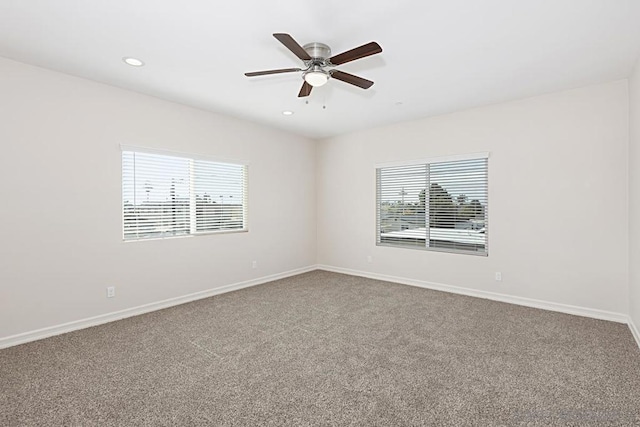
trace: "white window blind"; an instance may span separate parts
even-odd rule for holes
[[[384,167],[377,168],[377,244],[382,245],[479,254],[485,256],[488,252],[488,159],[483,157],[457,160]]]
[[[246,204],[244,200],[246,193],[245,179],[246,167],[242,165],[218,163],[214,163],[206,161],[197,160],[193,161],[193,174],[196,209],[196,232],[202,232],[216,230],[225,230],[242,229],[244,225]]]
[[[247,165],[214,162],[184,157],[143,152],[122,150],[123,220],[124,240],[134,240],[226,231],[246,231],[247,205]]]

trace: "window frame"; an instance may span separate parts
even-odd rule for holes
[[[121,239],[126,243],[133,242],[187,238],[198,236],[221,234],[244,233],[249,231],[248,211],[249,189],[249,162],[236,159],[231,159],[191,153],[129,145],[120,144],[120,164],[121,188],[120,207],[122,232]],[[160,236],[127,238],[125,232],[124,179],[123,154],[126,152],[173,157],[188,160],[189,164],[189,233],[181,234]],[[242,167],[243,172],[242,187],[243,194],[242,209],[243,216],[242,221],[242,228],[197,231],[197,216],[196,193],[194,187],[195,182],[194,165],[195,161],[201,161]]]
[[[375,184],[375,246],[384,247],[418,250],[433,252],[470,255],[488,257],[489,253],[489,202],[490,198],[489,191],[489,164],[490,152],[480,152],[474,153],[408,160],[391,162],[379,163],[374,164]],[[476,251],[454,248],[433,247],[426,244],[422,246],[384,242],[381,241],[381,194],[379,173],[380,169],[400,167],[421,166],[426,166],[428,172],[430,164],[474,160],[482,160],[486,160],[486,206],[484,206],[484,251]],[[429,199],[427,191],[425,207],[425,219],[428,225],[429,217]],[[429,228],[427,225],[427,232]]]

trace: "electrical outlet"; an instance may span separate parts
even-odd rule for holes
[[[495,280],[498,281],[502,281],[502,276],[501,272],[496,272],[495,275]]]
[[[115,287],[113,286],[109,286],[111,287],[107,287],[107,298],[111,298],[115,297]]]
[[[252,267],[253,269],[257,268],[257,261],[254,260],[252,263]]]
[[[372,263],[372,256],[370,255],[368,256],[367,257],[367,261],[368,263]]]

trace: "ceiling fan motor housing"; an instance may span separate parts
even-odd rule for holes
[[[315,42],[309,43],[304,45],[303,48],[309,55],[313,60],[320,59],[324,61],[325,60],[331,57],[331,50],[329,46],[322,43]]]
[[[330,65],[328,59],[331,55],[331,50],[329,46],[322,43],[314,42],[303,45],[303,48],[312,59],[305,62],[307,69],[303,71],[302,76],[303,80],[309,84],[315,87],[324,85],[328,80],[330,76],[329,72],[324,69]]]

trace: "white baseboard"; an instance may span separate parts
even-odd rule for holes
[[[508,295],[425,281],[324,265],[314,265],[306,267],[220,287],[165,300],[105,314],[27,332],[6,337],[0,338],[0,349],[46,338],[150,312],[233,291],[304,273],[318,269],[425,288],[530,307],[576,315],[628,324],[633,336],[640,348],[640,331],[628,315],[617,313],[563,304]]]
[[[62,334],[146,313],[182,304],[220,294],[237,290],[316,270],[317,266],[314,265],[297,269],[224,286],[164,300],[105,314],[27,332],[0,338],[0,349],[5,348]]]
[[[334,272],[358,276],[397,283],[435,290],[475,297],[524,306],[569,314],[622,323],[629,323],[629,317],[625,314],[618,313],[551,302],[485,291],[420,280],[380,274],[325,265],[318,265],[318,269]]]
[[[632,334],[633,335],[638,346],[640,349],[640,331],[633,321],[633,320],[629,315],[628,324]]]

